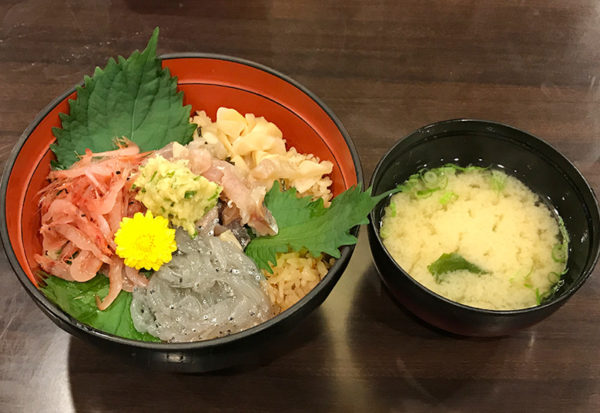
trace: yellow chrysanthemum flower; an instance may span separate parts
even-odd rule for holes
[[[169,228],[169,221],[165,218],[161,216],[154,217],[150,211],[147,211],[145,215],[139,212],[135,214],[133,218],[124,217],[120,224],[120,229],[115,233],[116,254],[124,260],[125,265],[140,270],[141,268],[150,269],[157,271],[165,263],[169,262],[172,258],[172,254],[177,248],[175,240],[175,229]]]

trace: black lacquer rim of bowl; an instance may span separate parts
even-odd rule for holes
[[[435,122],[417,129],[399,140],[386,152],[376,165],[370,180],[370,187],[374,186],[376,177],[382,172],[383,165],[391,154],[395,151],[397,146],[404,144],[406,140],[421,135],[419,140],[412,143],[416,146],[421,139],[434,139],[467,132],[473,132],[507,140],[525,147],[531,148],[532,146],[522,141],[517,142],[514,138],[498,135],[496,131],[489,131],[471,128],[470,125],[487,126],[501,128],[510,133],[525,136],[532,141],[550,151],[568,165],[584,185],[583,192],[587,191],[593,200],[595,209],[590,212],[600,216],[600,211],[597,199],[593,190],[583,175],[571,161],[546,141],[529,133],[509,125],[498,122],[477,119],[459,118]],[[497,316],[513,316],[545,309],[564,302],[579,289],[591,274],[600,256],[600,249],[598,249],[588,270],[579,277],[577,281],[564,293],[549,302],[537,306],[514,310],[495,310],[478,308],[459,303],[442,296],[427,288],[417,281],[395,261],[383,243],[379,233],[378,222],[375,222],[375,214],[377,207],[370,212],[369,225],[376,237],[378,245],[384,252],[389,261],[417,287],[425,293],[430,295],[449,305],[461,310],[472,311]],[[443,130],[444,126],[460,124],[463,128],[449,131]],[[427,134],[429,129],[442,129],[439,133]],[[535,152],[539,155],[539,150],[535,148]],[[387,202],[387,198],[379,202]]]
[[[249,338],[285,321],[301,309],[331,283],[335,284],[341,274],[337,274],[349,261],[356,245],[343,246],[341,250],[341,255],[318,285],[291,307],[272,318],[251,328],[224,337],[188,343],[156,343],[127,339],[107,333],[84,324],[62,311],[44,296],[29,279],[21,267],[12,248],[6,224],[6,192],[9,178],[16,160],[22,147],[32,132],[52,109],[74,92],[82,84],[77,84],[55,99],[40,111],[23,133],[13,148],[5,164],[0,185],[0,219],[3,224],[0,229],[0,233],[5,253],[18,279],[31,296],[47,311],[59,320],[73,326],[80,332],[118,344],[150,350],[169,351],[206,350]],[[158,58],[164,60],[188,58],[221,60],[240,64],[258,69],[279,78],[292,85],[305,94],[321,108],[334,123],[344,139],[352,157],[358,184],[363,185],[364,181],[362,168],[357,150],[347,131],[339,119],[327,105],[312,92],[295,80],[270,67],[245,59],[226,55],[207,53],[175,53],[162,55]],[[352,232],[358,237],[359,228],[357,225]]]

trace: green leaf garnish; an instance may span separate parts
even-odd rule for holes
[[[295,187],[281,192],[279,182],[276,181],[271,189],[265,196],[265,204],[276,220],[279,230],[278,234],[271,236],[263,236],[254,238],[246,248],[245,253],[253,259],[259,268],[272,272],[269,263],[276,265],[276,254],[284,252],[306,250],[316,257],[324,253],[336,258],[340,257],[339,246],[356,244],[357,239],[349,232],[354,226],[367,223],[367,215],[378,202],[393,192],[397,192],[399,188],[386,192],[377,196],[371,196],[371,187],[362,193],[360,185],[351,188],[334,198],[330,206],[326,209],[321,198],[313,202],[310,197],[297,198]]]
[[[466,270],[473,273],[480,274],[486,274],[487,272],[476,265],[468,261],[459,254],[454,252],[452,253],[444,253],[435,261],[427,267],[430,272],[434,277],[437,283],[439,283],[445,279],[444,275],[451,272],[462,270]]]
[[[100,274],[89,281],[83,283],[67,281],[54,276],[44,278],[45,285],[40,287],[43,294],[65,312],[80,322],[107,333],[129,339],[153,342],[161,342],[158,338],[146,333],[140,333],[135,328],[131,317],[130,308],[132,297],[131,293],[122,291],[111,305],[104,312],[98,309],[96,303],[96,296],[104,297],[108,294],[109,286],[109,279]]]
[[[85,76],[83,86],[77,86],[77,99],[69,100],[70,114],[61,113],[62,128],[52,128],[57,143],[50,145],[58,160],[52,164],[54,168],[69,168],[89,147],[94,153],[115,149],[114,140],[125,137],[136,143],[142,151],[157,150],[174,140],[185,145],[191,140],[195,125],[189,123],[191,105],[183,106],[183,92],[177,92],[177,79],[171,76],[168,68],[162,69],[161,62],[156,55],[158,31],[156,27],[144,52],[135,51],[128,59],[119,56],[116,62],[112,57],[104,69],[96,68],[93,77]]]

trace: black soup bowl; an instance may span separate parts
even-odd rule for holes
[[[599,256],[600,222],[597,200],[588,183],[572,163],[547,143],[527,133],[503,124],[478,120],[458,119],[435,123],[419,129],[396,143],[378,163],[371,179],[374,195],[395,188],[423,167],[434,168],[449,163],[465,166],[497,167],[520,180],[552,206],[563,219],[570,238],[567,267],[568,271],[563,275],[564,283],[554,296],[535,307],[515,310],[490,310],[471,307],[447,299],[422,286],[395,261],[382,243],[380,224],[389,198],[382,200],[370,214],[369,235],[370,246],[379,275],[391,295],[408,310],[431,325],[456,334],[468,336],[501,336],[532,325],[547,317],[563,305],[584,283],[592,272]]]

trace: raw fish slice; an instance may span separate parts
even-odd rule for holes
[[[229,201],[238,209],[243,225],[248,224],[260,235],[274,235],[278,231],[276,223],[269,211],[263,204],[265,192],[263,187],[253,190],[249,184],[237,171],[235,166],[225,161],[213,157],[209,151],[201,147],[201,145],[194,141],[186,147],[175,144],[162,150],[167,159],[172,156],[173,159],[187,159],[189,162],[188,166],[193,173],[203,176],[207,179],[220,185],[223,189],[221,197]]]
[[[259,235],[273,235],[277,233],[277,226],[272,216],[263,204],[264,198],[264,191],[253,191],[236,172],[235,167],[227,162],[219,160],[213,160],[213,166],[202,174],[206,178],[223,186],[223,194],[225,198],[230,200],[238,209],[243,224],[247,224],[254,228]]]

